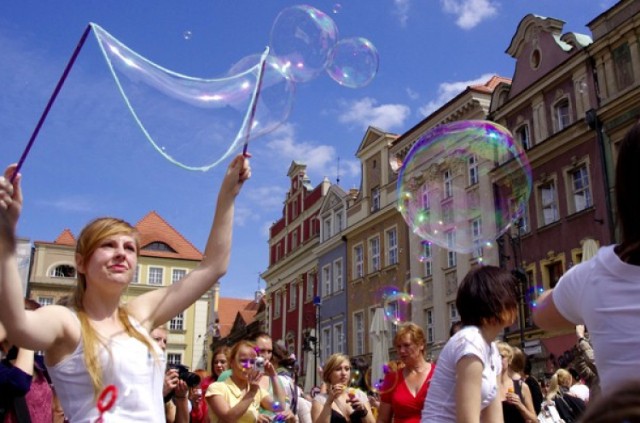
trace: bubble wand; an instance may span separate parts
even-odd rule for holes
[[[247,156],[248,145],[250,136],[251,129],[255,116],[258,101],[262,85],[263,77],[265,69],[266,63],[267,58],[269,53],[269,47],[266,48],[261,57],[260,65],[260,69],[258,75],[256,86],[252,98],[251,109],[248,118],[248,122],[245,128],[245,139],[243,147],[243,155]]]
[[[91,29],[91,25],[88,25],[85,30],[80,39],[55,88],[26,146],[19,160],[15,170],[10,179],[11,182],[13,182],[21,168],[29,153],[42,126],[66,79],[86,40]]]

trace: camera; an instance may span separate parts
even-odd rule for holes
[[[178,371],[178,375],[179,379],[184,381],[189,387],[195,387],[199,385],[201,381],[201,379],[199,375],[195,373],[189,371],[189,369],[187,366],[180,364],[169,364],[167,369],[174,369]]]
[[[265,368],[265,359],[262,357],[257,357],[255,361],[255,367],[258,371],[263,372],[264,372]]]

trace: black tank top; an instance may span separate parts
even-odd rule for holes
[[[503,414],[505,423],[524,423],[525,419],[524,418],[516,406],[506,401],[502,401]],[[514,390],[515,394],[519,396],[522,403],[524,404],[524,399],[522,393],[522,380],[513,380]]]

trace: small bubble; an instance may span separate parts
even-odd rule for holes
[[[339,3],[335,3],[332,9],[333,14],[337,14],[341,12],[342,10],[342,5]]]
[[[188,30],[185,30],[183,34],[183,38],[186,40],[190,40],[192,37],[192,32]]]

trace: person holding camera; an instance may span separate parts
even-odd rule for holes
[[[189,423],[189,418],[191,405],[187,395],[190,388],[190,383],[200,384],[200,380],[199,376],[195,375],[197,379],[190,378],[187,366],[169,364],[165,372],[165,376],[163,386],[163,393],[165,417],[167,423]],[[154,329],[150,335],[158,344],[164,355],[166,353],[167,341],[167,327],[163,325]]]
[[[282,410],[285,402],[285,394],[283,389],[277,381],[278,376],[274,367],[271,363],[258,356],[256,352],[257,348],[255,344],[249,341],[243,340],[235,344],[231,350],[230,354],[231,376],[222,382],[218,381],[211,384],[208,388],[205,396],[210,413],[210,419],[212,423],[225,422],[252,423],[259,421],[259,411],[261,407],[276,414],[272,421],[281,421],[294,422],[295,417],[289,412]],[[264,373],[271,379],[274,392],[274,397],[265,389],[260,386],[260,381]]]

